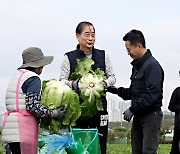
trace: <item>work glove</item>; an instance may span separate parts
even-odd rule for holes
[[[115,94],[118,94],[119,91],[117,87],[113,86],[109,86],[107,89],[107,93],[108,92]]]
[[[106,81],[103,81],[104,89],[105,94],[107,91],[107,85]]]
[[[128,121],[129,122],[130,122],[132,117],[133,117],[133,113],[128,109],[123,113],[124,117],[124,120]]]
[[[74,92],[79,92],[79,88],[78,85],[80,78],[77,79],[72,81],[72,89],[76,91]]]
[[[103,80],[103,84],[105,87],[106,89],[107,85],[107,84],[105,80]]]
[[[51,117],[58,120],[62,118],[64,115],[66,111],[65,106],[62,106],[60,107],[55,110],[54,109],[51,116],[53,116]]]

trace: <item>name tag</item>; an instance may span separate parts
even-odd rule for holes
[[[100,126],[106,126],[108,123],[108,115],[101,115],[100,118]]]

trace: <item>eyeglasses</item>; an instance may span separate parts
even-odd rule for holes
[[[126,48],[126,50],[128,53],[133,49]]]
[[[94,38],[96,34],[94,33],[85,33],[81,35],[84,35],[86,37],[90,37],[90,35],[93,39]]]

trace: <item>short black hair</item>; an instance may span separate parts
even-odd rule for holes
[[[138,30],[133,29],[133,30],[130,31],[126,34],[125,35],[123,38],[123,41],[128,41],[132,44],[130,45],[138,45],[136,44],[141,43],[144,48],[146,48],[146,45],[144,36],[142,32]]]
[[[82,21],[84,22],[81,22],[77,25],[76,30],[76,32],[75,30],[76,34],[81,34],[85,25],[92,26],[94,30],[94,34],[95,33],[95,29],[92,23],[86,21]]]

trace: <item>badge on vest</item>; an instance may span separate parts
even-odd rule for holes
[[[108,122],[108,115],[101,115],[100,118],[100,126],[107,126]]]

